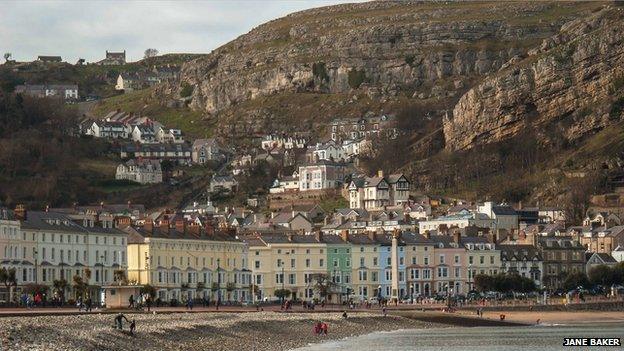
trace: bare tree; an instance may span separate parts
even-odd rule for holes
[[[7,63],[11,58],[12,56],[12,53],[8,52],[6,53],[4,53],[4,58]]]
[[[158,50],[153,48],[149,48],[145,50],[144,54],[144,58],[149,58],[154,57],[158,55]]]

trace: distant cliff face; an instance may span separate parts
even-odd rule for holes
[[[444,132],[447,150],[468,149],[480,144],[492,143],[513,136],[526,129],[534,130],[547,143],[552,136],[547,134],[555,128],[559,129],[558,136],[570,141],[601,129],[622,118],[622,100],[624,84],[624,7],[606,8],[587,17],[578,19],[565,24],[559,33],[544,40],[542,44],[529,52],[529,56],[488,77],[461,97],[453,111],[453,117],[444,121]]]
[[[562,24],[578,16],[582,16],[598,5],[582,3],[472,3],[372,2],[328,7],[299,12],[264,24],[209,54],[184,65],[179,81],[162,87],[158,92],[161,97],[177,99],[186,85],[194,86],[189,105],[193,108],[215,116],[231,107],[263,97],[283,94],[316,93],[321,94],[362,92],[375,97],[390,97],[403,96],[413,100],[448,97],[463,91],[483,76],[497,71],[509,60],[526,56],[528,50],[559,31]],[[248,116],[258,116],[252,110]]]

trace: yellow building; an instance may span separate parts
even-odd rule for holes
[[[380,245],[376,239],[376,235],[373,231],[367,234],[347,234],[347,240],[352,246],[352,252],[353,262],[352,266],[353,288],[353,296],[354,300],[362,302],[378,296],[378,291],[380,284]]]
[[[204,298],[213,301],[227,301],[246,302],[251,300],[251,273],[247,268],[247,249],[246,244],[229,235],[207,231],[194,224],[187,225],[178,223],[172,227],[165,221],[158,227],[128,228],[128,278],[130,282],[142,285],[148,284],[154,286],[161,301],[168,301],[174,299],[178,301],[185,301],[190,298]]]
[[[244,239],[249,246],[249,257],[255,289],[256,300],[269,301],[275,301],[279,299],[275,294],[275,290],[284,289],[291,291],[298,299],[309,300],[320,297],[314,287],[316,283],[315,275],[327,275],[327,245],[323,243],[322,234],[318,233],[314,235],[298,235],[294,234],[278,235],[253,235]]]

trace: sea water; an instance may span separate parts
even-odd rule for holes
[[[598,324],[572,326],[568,325],[547,325],[524,327],[468,327],[401,330],[389,332],[378,332],[367,335],[313,345],[295,350],[301,351],[351,350],[364,351],[393,350],[401,351],[414,350],[436,351],[461,350],[495,351],[528,350],[550,351],[557,350],[622,350],[622,347],[563,347],[563,338],[580,337],[600,337],[619,338],[624,343],[624,323],[596,323]]]

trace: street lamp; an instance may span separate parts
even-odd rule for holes
[[[34,275],[35,281],[35,285],[38,285],[38,251],[35,249],[33,253],[34,253],[35,269]]]
[[[221,282],[220,269],[220,260],[218,257],[217,262],[217,306],[217,310],[221,302],[221,295],[220,286]]]
[[[471,283],[472,273],[472,264],[469,264],[468,277],[469,292],[472,291]]]
[[[414,302],[414,295],[415,285],[413,282],[411,285],[411,304],[415,303]]]

